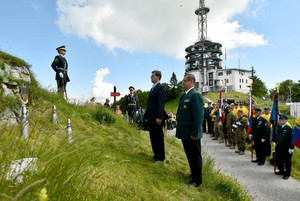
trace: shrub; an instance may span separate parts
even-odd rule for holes
[[[104,107],[97,107],[95,113],[93,115],[94,119],[100,122],[100,123],[105,122],[111,124],[115,123],[116,119],[112,112],[108,110],[103,108]]]

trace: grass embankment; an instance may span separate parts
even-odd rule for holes
[[[101,106],[96,108],[88,105],[80,106],[68,104],[55,94],[40,90],[37,96],[36,104],[31,109],[45,113],[44,115],[36,112],[30,113],[30,118],[41,127],[49,131],[59,130],[61,128],[56,124],[51,122],[51,114],[47,114],[51,109],[52,105],[56,105],[60,124],[66,125],[67,119],[72,119],[73,141],[70,145],[67,140],[66,130],[55,134],[49,134],[42,132],[30,123],[30,136],[29,140],[23,140],[20,133],[20,127],[6,128],[1,129],[0,142],[0,166],[3,167],[0,179],[0,193],[13,197],[28,185],[45,178],[45,181],[30,188],[20,196],[20,200],[38,200],[38,195],[42,188],[47,188],[49,200],[145,200],[192,200],[240,200],[249,199],[239,184],[230,177],[212,171],[213,162],[206,158],[203,170],[203,185],[197,189],[189,187],[183,184],[189,180],[182,173],[189,174],[189,167],[183,149],[174,138],[166,138],[166,162],[155,164],[151,162],[152,152],[148,134],[144,132],[140,132],[129,126],[125,120],[115,116],[116,122],[112,124],[100,123],[96,121],[94,116],[95,110],[100,110],[108,115],[114,115],[109,111]],[[20,159],[26,157],[38,157],[37,172],[25,172],[23,184],[5,180],[7,169],[12,160]]]
[[[51,107],[56,105],[59,122],[65,127],[68,118],[71,119],[73,134],[73,142],[69,144],[66,130],[53,134],[45,133],[29,122],[29,139],[24,140],[20,132],[21,126],[0,128],[0,200],[36,200],[64,201],[69,200],[206,200],[251,200],[236,181],[229,176],[213,171],[213,161],[205,157],[203,169],[203,185],[197,189],[184,185],[189,180],[182,173],[189,174],[189,166],[182,146],[176,142],[175,138],[166,138],[165,143],[167,160],[163,163],[151,163],[152,152],[148,132],[140,131],[129,125],[125,119],[116,116],[109,110],[101,106],[96,107],[88,105],[77,106],[67,103],[58,95],[39,88],[32,75],[32,83],[29,88],[30,102],[30,108],[29,118],[39,126],[48,131],[56,131],[62,128],[51,121]],[[35,171],[22,172],[23,182],[19,183],[15,180],[7,180],[6,176],[12,162],[23,158],[38,158]],[[12,100],[1,97],[1,107],[14,107]],[[1,61],[5,62],[10,60],[11,65],[17,59],[6,55]],[[40,195],[45,195],[46,188],[48,199],[42,199]],[[99,121],[104,116],[104,121]]]
[[[300,181],[300,150],[296,147],[295,147],[292,159],[292,169],[291,176]],[[236,102],[242,101],[244,102],[248,102],[249,98],[248,99],[249,95],[244,93],[228,91],[228,98],[231,99],[235,99]],[[257,107],[261,108],[270,107],[270,109],[272,109],[273,103],[272,101],[266,101],[256,97],[253,97],[257,104]],[[165,105],[166,110],[170,110],[175,114],[176,114],[179,101],[179,97],[178,99],[169,102]],[[219,93],[217,92],[211,92],[204,95],[204,97],[205,97],[216,103],[218,101],[219,97]],[[290,108],[283,103],[279,102],[279,109],[281,113],[287,113],[289,109]],[[288,121],[291,125],[293,129],[295,125],[295,118],[288,116],[289,117]],[[266,159],[269,161],[272,158],[270,157]],[[250,150],[250,145],[248,145],[248,150]],[[271,149],[274,151],[274,148]]]

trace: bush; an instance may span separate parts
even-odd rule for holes
[[[104,107],[97,107],[95,113],[93,115],[94,119],[100,122],[101,123],[105,122],[111,124],[115,123],[116,119],[112,112],[108,110],[103,108]]]

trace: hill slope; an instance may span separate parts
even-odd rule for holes
[[[126,120],[116,116],[109,110],[101,106],[96,107],[88,104],[80,106],[67,103],[57,94],[40,88],[34,84],[30,90],[31,98],[29,109],[29,139],[24,140],[20,131],[22,126],[6,127],[0,128],[0,164],[1,168],[0,185],[0,200],[10,200],[11,196],[18,200],[43,200],[41,196],[48,196],[47,200],[162,200],[246,200],[250,198],[236,181],[212,170],[213,161],[205,157],[203,171],[203,185],[197,189],[184,185],[189,180],[182,173],[189,174],[188,162],[182,147],[174,138],[166,138],[166,156],[167,160],[163,163],[150,163],[152,152],[149,137],[147,132],[137,130],[128,124]],[[10,170],[12,161],[23,158],[38,158],[34,171],[26,171],[22,173],[23,180],[20,184],[16,179],[7,179],[7,174]],[[68,141],[66,130],[61,129],[67,124],[67,119],[71,119],[73,140],[71,144]],[[51,122],[51,107],[56,104],[58,119],[61,125]],[[54,132],[58,133],[48,133],[44,131]],[[105,116],[105,120],[100,119]]]

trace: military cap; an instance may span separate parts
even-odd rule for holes
[[[280,116],[279,114],[279,119],[281,119],[288,120],[288,118],[285,114],[281,114]]]
[[[223,100],[223,103],[228,103],[228,101],[227,100]]]
[[[135,90],[135,89],[132,85],[131,87],[130,85],[129,90]]]
[[[242,101],[238,103],[241,105],[245,105],[244,104]]]
[[[245,103],[246,106],[249,106],[249,103]]]
[[[238,105],[238,102],[237,102],[235,103],[234,104],[234,105]]]
[[[243,113],[243,110],[238,110],[238,113]]]
[[[212,105],[216,105],[214,102]]]
[[[256,113],[257,112],[261,112],[261,109],[259,108],[255,108]]]
[[[269,107],[265,107],[264,110],[270,110],[270,108]]]
[[[208,102],[208,104],[211,104],[211,102]]]
[[[235,109],[231,106],[230,106],[227,108],[232,110]]]
[[[61,46],[55,49],[58,51],[59,50],[65,50],[66,51],[64,44],[63,46]]]

